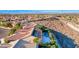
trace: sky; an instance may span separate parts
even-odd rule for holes
[[[56,13],[79,13],[79,10],[0,10],[0,14],[43,14],[47,13],[51,14]]]

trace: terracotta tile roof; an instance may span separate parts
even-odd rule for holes
[[[13,35],[7,38],[8,40],[12,41],[16,40],[21,39],[28,35],[32,35],[30,33],[32,29],[33,31],[33,29],[35,25],[31,24],[32,25],[26,26],[22,29],[18,31]],[[28,29],[27,30],[27,28],[28,28]]]

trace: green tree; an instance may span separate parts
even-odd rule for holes
[[[22,28],[22,25],[19,23],[17,23],[10,31],[8,34],[9,36],[15,33],[17,30]]]
[[[36,38],[35,37],[33,41],[35,42],[33,43],[38,43],[39,42],[39,38],[37,37]]]
[[[14,27],[13,30],[12,28],[8,34],[9,36],[15,33],[16,31],[16,29]]]
[[[21,29],[22,27],[21,23],[17,23],[14,28],[17,30],[17,29]]]

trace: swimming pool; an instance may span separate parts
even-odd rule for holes
[[[41,40],[39,44],[37,44],[38,47],[36,48],[40,47],[38,48],[48,48],[48,46],[53,47],[54,44],[55,47],[60,47],[56,40],[52,41],[55,43],[53,44],[49,35],[48,30],[45,31],[43,31],[41,36]],[[36,37],[39,37],[39,35],[38,31],[34,30],[32,35]],[[53,45],[51,45],[52,43]]]
[[[55,37],[56,44],[57,44],[59,48],[75,48],[76,45],[75,45],[73,40],[70,38],[59,32],[55,31],[51,31],[51,32]],[[47,31],[43,32],[42,33],[42,38],[41,42],[44,43],[50,43],[50,38]],[[34,36],[38,37],[39,35],[39,33],[38,32],[34,30],[33,35]]]

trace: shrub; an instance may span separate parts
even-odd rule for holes
[[[17,23],[14,28],[17,30],[17,29],[21,29],[22,27],[23,26],[19,23]]]
[[[33,43],[38,43],[39,42],[39,38],[37,37],[36,38],[35,37],[33,41],[35,42]]]
[[[4,38],[4,42],[7,43],[11,42],[6,38]]]

